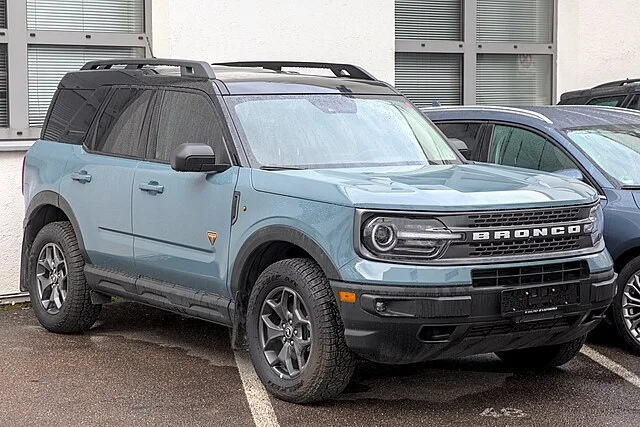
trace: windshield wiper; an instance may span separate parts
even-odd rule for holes
[[[287,170],[301,170],[301,168],[287,166],[286,166],[264,165],[266,166],[262,166],[258,169],[270,171]]]
[[[640,190],[640,185],[625,185],[621,186],[621,189],[628,190]]]

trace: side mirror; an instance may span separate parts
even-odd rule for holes
[[[221,172],[230,168],[230,164],[216,164],[216,158],[213,150],[208,144],[197,144],[185,143],[178,146],[171,155],[171,168],[180,172]]]
[[[449,138],[449,140],[451,144],[456,149],[457,149],[466,159],[469,154],[469,150],[467,144],[462,140],[455,138]]]
[[[580,170],[576,169],[562,169],[564,170],[559,170],[554,172],[554,174],[560,175],[569,178],[581,181],[584,181],[584,176]]]

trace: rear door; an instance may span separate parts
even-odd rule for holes
[[[118,87],[110,90],[83,144],[75,146],[74,152],[67,162],[66,173],[61,183],[61,194],[71,206],[77,221],[91,263],[100,266],[107,266],[133,272],[133,242],[131,208],[131,193],[136,166],[146,151],[146,130],[149,117],[148,113],[150,104],[153,98],[153,90],[131,87]]]
[[[138,164],[133,183],[133,220],[135,263],[137,272],[150,278],[220,295],[226,294],[226,278],[233,197],[239,169],[235,167],[216,174],[175,172],[170,166],[170,156],[174,149],[182,143],[204,143],[212,146],[219,163],[229,163],[229,158],[225,143],[223,117],[219,106],[213,103],[209,95],[199,91],[170,89],[163,92],[152,122],[151,138],[146,160]]]

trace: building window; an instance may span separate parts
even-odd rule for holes
[[[51,101],[59,82],[68,71],[80,69],[85,63],[93,60],[113,58],[132,58],[144,56],[144,48],[126,47],[77,46],[28,45],[28,74],[29,126],[42,126]]]
[[[144,33],[144,0],[67,0],[63,1],[57,0],[27,0],[27,29],[32,30],[64,31],[103,32],[128,33]]]
[[[147,52],[150,34],[149,23],[151,0],[0,0],[0,29],[10,22],[8,34],[0,33],[0,149],[20,146],[16,141],[23,140],[25,146],[38,137],[52,97],[60,80],[66,72],[77,70],[88,61],[103,59],[144,57]],[[1,141],[12,141],[8,145]]]
[[[444,0],[438,1],[396,0],[396,86],[421,108],[436,103],[444,105],[473,104],[551,104],[555,93],[555,76],[556,36],[554,32],[558,0]]]
[[[443,105],[459,105],[462,101],[462,55],[455,54],[397,52],[396,57],[396,73],[395,84],[397,88],[411,99],[414,103],[420,107],[430,106],[436,103]]]

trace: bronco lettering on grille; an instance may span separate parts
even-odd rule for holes
[[[496,231],[476,232],[472,233],[472,240],[475,241],[500,240],[521,239],[529,239],[542,238],[550,236],[557,236],[581,234],[583,230],[582,225],[572,225],[570,226],[565,226],[549,227],[525,229],[507,230]]]

